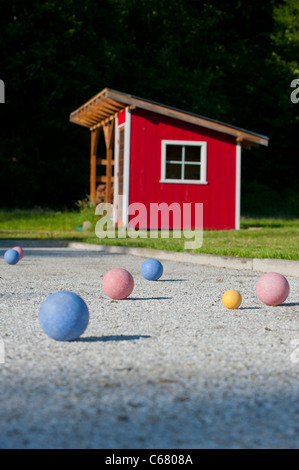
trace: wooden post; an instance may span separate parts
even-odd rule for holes
[[[98,142],[100,130],[100,128],[95,128],[95,129],[91,131],[91,144],[90,165],[90,197],[93,202],[95,201],[96,189],[96,158]]]
[[[112,179],[112,171],[113,149],[113,144],[114,138],[113,140],[114,134],[113,132],[114,128],[114,120],[110,120],[112,121],[107,122],[103,127],[104,134],[106,146],[106,158],[107,162],[106,167],[106,203],[112,203],[111,185]]]

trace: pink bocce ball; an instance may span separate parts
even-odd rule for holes
[[[119,300],[127,298],[133,290],[134,286],[134,280],[131,274],[126,270],[122,268],[116,268],[109,271],[104,275],[102,283],[103,289],[106,295],[113,299]]]
[[[24,251],[23,250],[20,246],[17,246],[12,248],[19,253],[20,257],[20,259],[22,259],[24,255]]]
[[[258,281],[256,285],[256,294],[260,301],[267,305],[274,306],[282,304],[285,301],[289,294],[289,284],[286,278],[282,275],[278,273],[273,272],[269,272],[261,276]]]

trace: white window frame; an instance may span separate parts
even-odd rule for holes
[[[161,163],[161,177],[160,182],[163,183],[196,184],[207,184],[207,142],[201,141],[193,141],[171,140],[162,140]],[[166,178],[166,163],[168,162],[166,159],[166,151],[167,145],[178,145],[183,147],[182,162],[177,161],[173,163],[181,164],[182,168],[182,172],[185,165],[189,164],[196,165],[200,165],[201,170],[200,173],[200,180],[188,179],[172,179]],[[185,146],[194,146],[201,147],[201,162],[192,162],[188,163],[184,161]]]

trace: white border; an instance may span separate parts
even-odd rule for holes
[[[207,184],[207,142],[203,141],[194,141],[172,140],[162,140],[161,161],[161,176],[160,183],[190,184]],[[166,145],[171,145],[194,146],[202,146],[202,160],[200,164],[201,166],[201,180],[190,180],[166,179]]]
[[[118,125],[118,115],[115,119],[114,154],[115,163],[114,170],[114,202],[117,201],[118,196],[118,182],[119,160],[119,136],[120,134],[119,129],[124,127],[124,150],[123,183],[123,190],[122,201],[120,201],[122,204],[122,208],[123,226],[126,227],[128,226],[128,217],[129,195],[130,162],[130,146],[131,124],[131,114],[129,108],[125,108],[126,114],[125,120],[122,124]],[[118,220],[117,219],[118,216],[116,208],[116,204],[113,204],[113,220],[115,224]]]
[[[241,144],[237,142],[236,147],[236,184],[235,205],[235,229],[238,230],[240,229],[240,225],[241,203]]]
[[[116,116],[115,119],[115,125],[114,146],[114,190],[113,211],[113,222],[116,223],[117,221],[117,210],[115,202],[117,201],[118,193],[118,181],[119,159],[119,131],[118,120],[118,116]]]
[[[129,215],[128,217],[129,197],[130,171],[130,157],[131,135],[131,112],[129,108],[126,108],[126,115],[124,141],[125,139],[124,146],[124,177],[123,182],[124,180],[123,201],[123,219],[124,227],[128,229]]]

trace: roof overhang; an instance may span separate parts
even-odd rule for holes
[[[191,113],[175,108],[151,101],[110,89],[106,88],[70,114],[70,122],[87,127],[91,130],[103,126],[117,115],[122,110],[127,107],[134,108],[141,108],[156,113],[193,124],[229,135],[233,136],[243,147],[248,147],[260,145],[268,146],[269,138],[265,136],[234,126],[218,121],[199,115]]]

